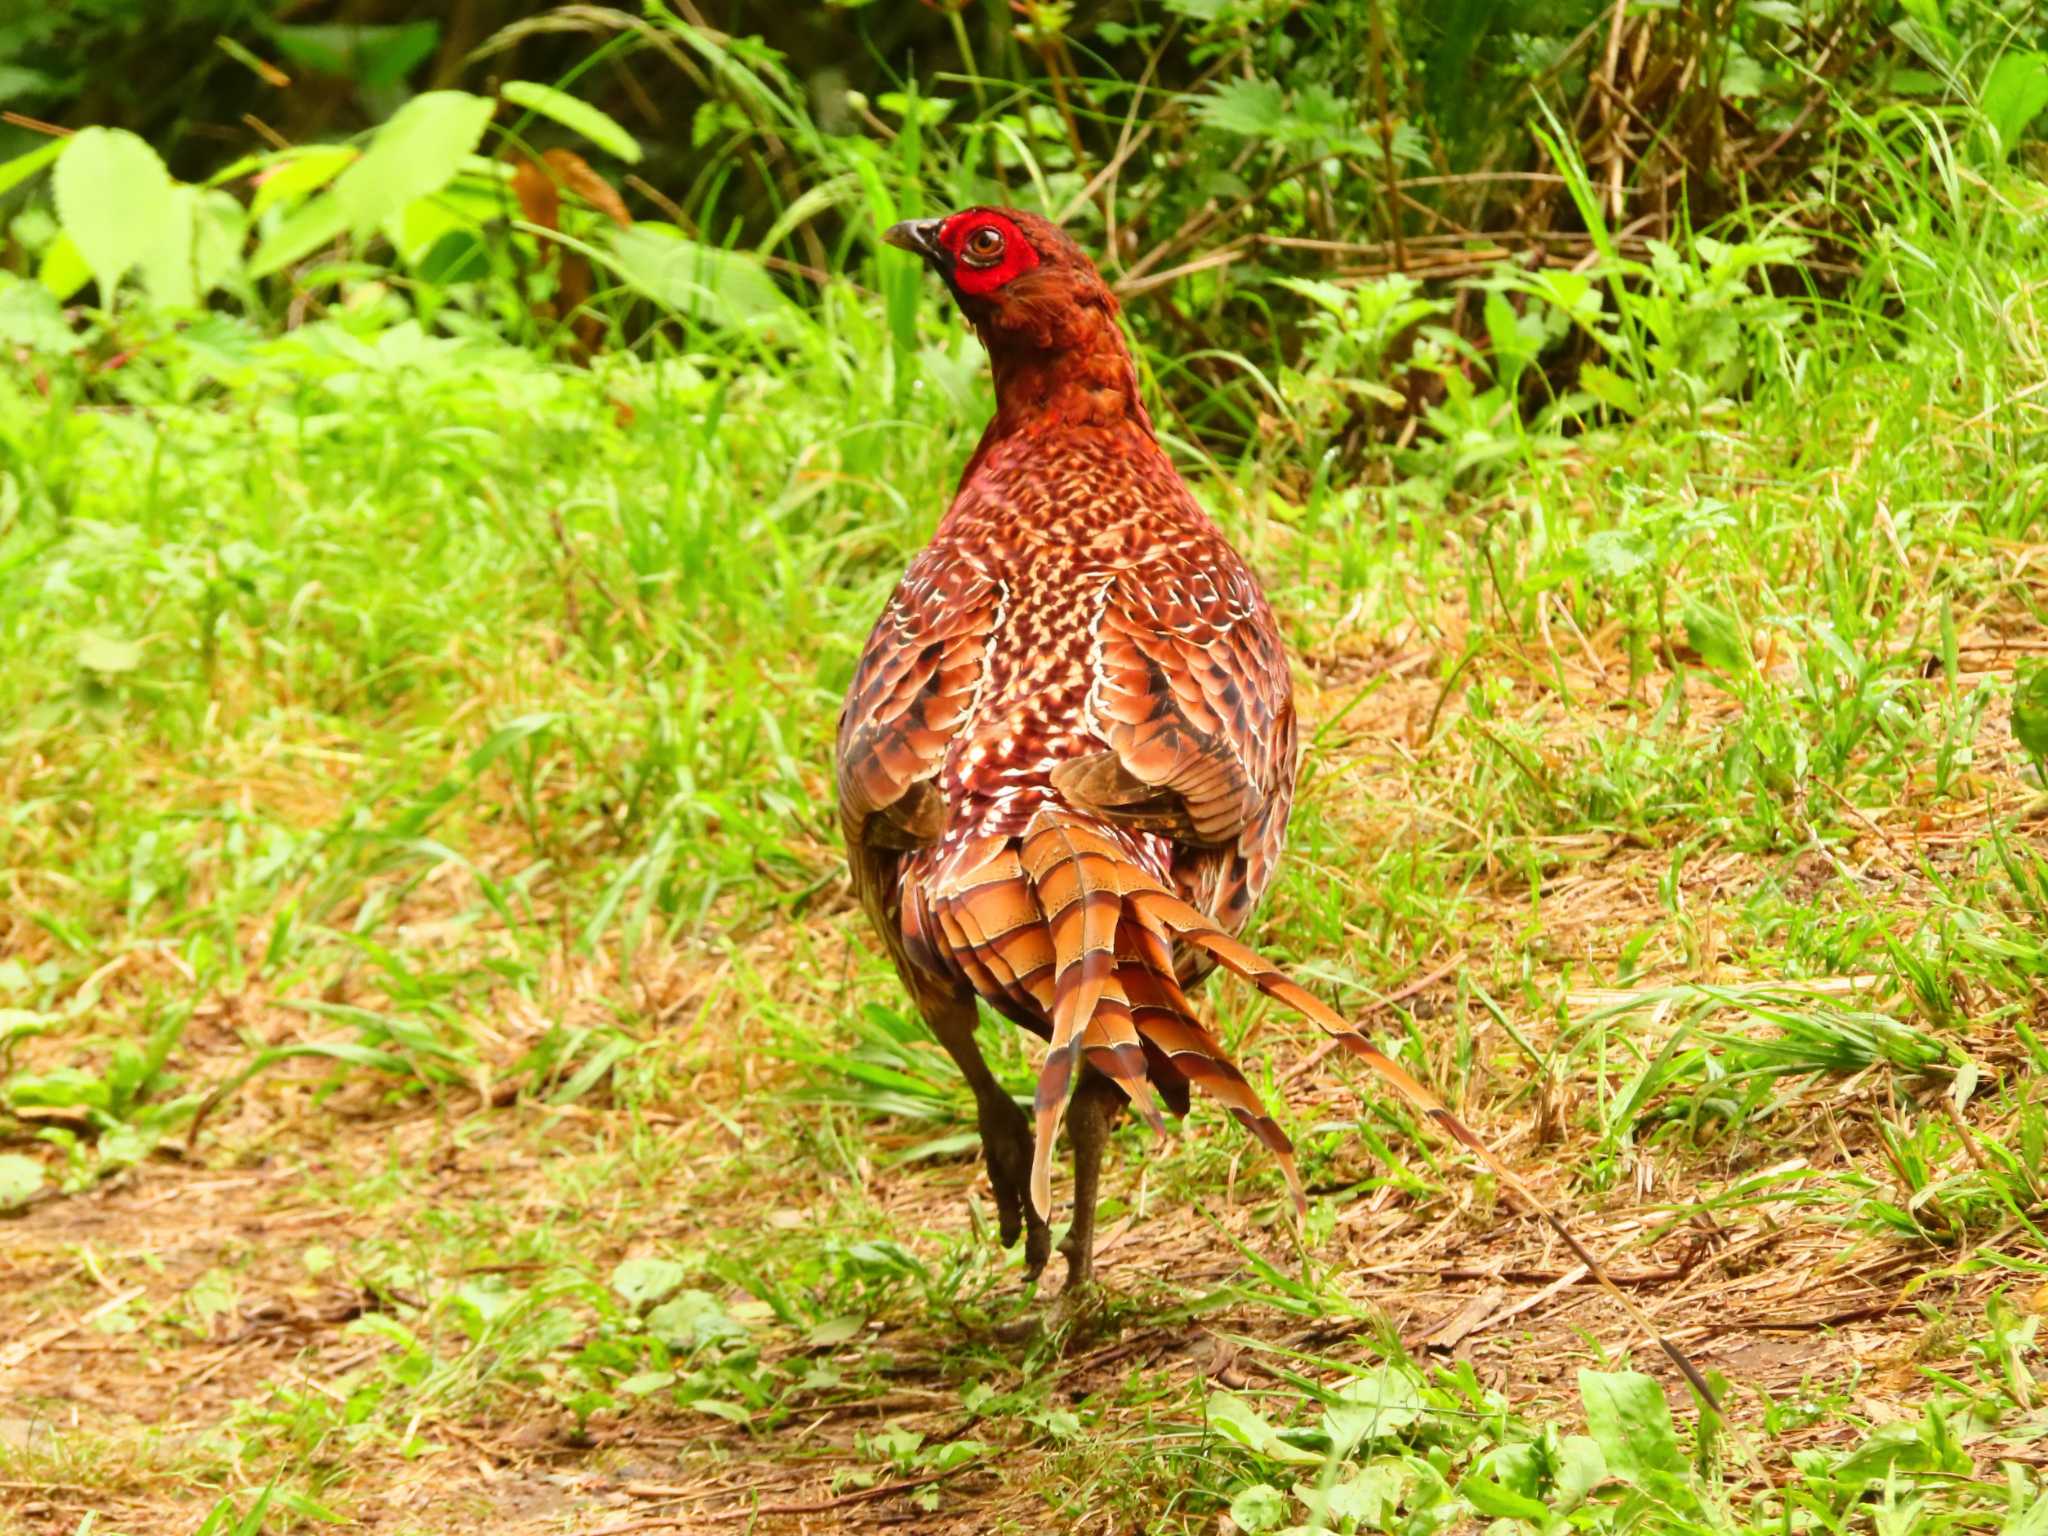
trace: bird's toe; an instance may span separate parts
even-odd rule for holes
[[[1024,1261],[1027,1281],[1035,1283],[1045,1268],[1051,1253],[1050,1227],[1027,1208]]]

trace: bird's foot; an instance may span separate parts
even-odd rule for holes
[[[1008,1344],[1027,1344],[1043,1339],[1050,1342],[1053,1354],[1063,1354],[1073,1348],[1117,1331],[1118,1326],[1108,1293],[1091,1279],[1076,1283],[1070,1279],[1060,1292],[1040,1306],[1027,1303],[1022,1311],[992,1328],[995,1339]]]
[[[1026,1284],[1035,1284],[1051,1253],[1050,1227],[1032,1206],[1029,1197],[1032,1150],[1031,1136],[1021,1114],[1005,1101],[1010,1114],[998,1118],[985,1115],[982,1128],[985,1157],[998,1211],[1000,1239],[1005,1247],[1015,1246],[1021,1236],[1023,1240]]]
[[[1115,1331],[1110,1315],[1110,1295],[1091,1278],[1077,1283],[1070,1279],[1048,1310],[1048,1325],[1055,1332],[1072,1336],[1093,1336],[1104,1331]]]
[[[1093,1288],[1094,1253],[1092,1231],[1084,1231],[1078,1223],[1071,1227],[1059,1246],[1059,1250],[1067,1265],[1067,1274],[1061,1296],[1085,1294]]]

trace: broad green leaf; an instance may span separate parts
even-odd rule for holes
[[[687,1406],[698,1411],[711,1414],[736,1424],[745,1424],[752,1418],[751,1412],[742,1404],[728,1400],[705,1397],[692,1400]]]
[[[295,202],[324,186],[359,157],[359,151],[352,146],[307,146],[260,174],[249,207],[252,216],[260,217],[273,206]]]
[[[249,263],[249,274],[253,278],[266,276],[298,260],[339,237],[348,227],[347,210],[330,194],[310,200],[296,209],[261,240]]]
[[[1653,1377],[1630,1371],[1608,1373],[1583,1368],[1578,1375],[1589,1431],[1604,1457],[1609,1473],[1639,1486],[1658,1477],[1683,1473],[1684,1467],[1666,1398]]]
[[[1225,1436],[1271,1459],[1299,1465],[1320,1465],[1324,1460],[1323,1454],[1291,1444],[1248,1402],[1229,1392],[1209,1392],[1205,1405],[1208,1425]]]
[[[808,1348],[829,1348],[843,1343],[859,1334],[865,1325],[865,1320],[861,1314],[847,1314],[821,1323],[812,1329],[805,1341]]]
[[[630,164],[636,164],[642,159],[642,151],[633,136],[613,118],[598,108],[568,93],[537,82],[513,81],[501,87],[501,94],[515,105],[549,119],[577,134],[595,146]]]
[[[636,1258],[623,1261],[614,1269],[609,1282],[612,1290],[631,1306],[639,1307],[662,1300],[679,1286],[689,1273],[684,1266],[674,1261],[656,1258]]]
[[[463,176],[433,196],[414,200],[383,223],[382,232],[407,265],[417,265],[448,235],[455,232],[477,237],[485,225],[505,216],[510,201],[495,190]]]
[[[1246,1401],[1229,1392],[1217,1391],[1207,1395],[1205,1410],[1209,1426],[1252,1450],[1259,1450],[1274,1434],[1271,1424]]]
[[[958,103],[952,99],[928,96],[918,96],[893,91],[880,93],[875,99],[875,104],[880,110],[900,119],[915,117],[917,124],[922,127],[934,126],[944,121]]]
[[[474,228],[471,224],[446,207],[441,198],[420,198],[405,206],[384,223],[382,232],[401,261],[415,267],[445,235]]]
[[[1277,81],[1239,78],[1228,81],[1197,101],[1194,112],[1204,124],[1244,137],[1257,138],[1285,137],[1288,123],[1284,94]]]
[[[164,226],[163,238],[144,253],[140,267],[143,283],[154,303],[171,309],[190,309],[197,305],[199,297],[193,262],[196,215],[201,194],[195,188],[180,185],[172,187],[170,212]]]
[[[1721,96],[1731,99],[1753,98],[1761,94],[1769,83],[1768,74],[1757,60],[1745,53],[1739,45],[1731,42],[1727,45],[1719,83]]]
[[[931,1445],[923,1451],[919,1462],[934,1471],[950,1471],[987,1454],[990,1448],[987,1442],[965,1439]]]
[[[1422,1415],[1426,1406],[1415,1378],[1399,1366],[1381,1365],[1344,1384],[1338,1394],[1340,1401],[1324,1410],[1322,1427],[1334,1446],[1347,1453],[1361,1443],[1389,1437],[1414,1424]]]
[[[610,246],[618,273],[628,284],[674,312],[708,323],[739,326],[769,319],[797,320],[801,317],[754,256],[689,240],[671,226],[646,222],[610,233]]]
[[[413,98],[377,130],[367,151],[339,175],[330,194],[344,210],[349,226],[357,236],[366,235],[411,201],[442,189],[459,171],[465,158],[478,146],[495,106],[490,100],[459,91],[432,91]]]
[[[1557,1456],[1553,1489],[1557,1513],[1563,1514],[1578,1506],[1607,1476],[1607,1465],[1598,1443],[1586,1435],[1567,1435],[1562,1438]]]
[[[1231,1499],[1230,1517],[1247,1536],[1255,1536],[1278,1529],[1286,1519],[1289,1508],[1288,1497],[1271,1484],[1257,1483],[1241,1490]]]
[[[1495,1484],[1526,1498],[1538,1499],[1545,1490],[1547,1458],[1543,1444],[1531,1441],[1503,1444],[1486,1453],[1471,1469],[1470,1475]]]
[[[746,1329],[730,1317],[714,1297],[701,1290],[685,1289],[649,1313],[645,1323],[649,1334],[674,1348],[694,1349],[717,1343],[744,1343],[748,1337]]]
[[[1884,1482],[1898,1473],[1943,1471],[1939,1452],[1928,1443],[1924,1423],[1897,1421],[1875,1426],[1858,1446],[1834,1458],[1829,1474],[1838,1486],[1854,1491]]]
[[[102,1078],[80,1068],[60,1067],[46,1073],[16,1075],[6,1084],[6,1098],[11,1104],[21,1107],[47,1107],[94,1110],[105,1110],[109,1104],[108,1087]]]
[[[412,263],[416,274],[423,281],[436,284],[449,284],[482,278],[491,268],[491,250],[481,236],[470,230],[455,230],[441,237]]]
[[[1601,581],[1623,582],[1650,564],[1654,554],[1648,542],[1642,535],[1631,530],[1607,529],[1589,535],[1582,548],[1588,574]]]
[[[1545,340],[1540,315],[1519,315],[1501,291],[1487,292],[1483,307],[1483,316],[1493,353],[1493,367],[1496,378],[1510,387],[1541,352]]]
[[[479,141],[493,106],[487,99],[445,90],[416,97],[379,129],[366,153],[357,156],[353,150],[325,150],[293,162],[293,172],[303,184],[316,184],[339,172],[331,192],[308,200],[266,235],[250,262],[250,276],[266,276],[298,260],[349,230],[361,236],[397,215],[405,206],[446,186],[460,170]]]
[[[71,142],[72,138],[57,138],[6,162],[0,164],[0,197],[4,195],[57,159]]]
[[[1682,612],[1682,620],[1689,643],[1709,667],[1728,675],[1746,674],[1750,665],[1750,653],[1738,622],[1732,615],[1712,604],[1696,599],[1687,602]]]
[[[225,1269],[211,1268],[204,1272],[185,1289],[184,1304],[199,1320],[206,1321],[233,1313],[237,1307],[240,1291],[236,1278]]]
[[[36,1159],[19,1153],[0,1153],[0,1209],[20,1204],[34,1196],[45,1182],[42,1164]]]
[[[1549,1516],[1549,1509],[1540,1502],[1480,1475],[1474,1474],[1462,1479],[1455,1491],[1483,1514],[1491,1517],[1543,1521]]]
[[[193,259],[195,283],[202,297],[229,282],[241,271],[243,246],[247,235],[249,218],[241,203],[233,195],[218,189],[207,189],[201,193],[195,208]]]
[[[2048,107],[2048,52],[2015,52],[2000,57],[1986,77],[1979,105],[1996,138],[1996,148],[2000,159],[2009,158],[2030,123]]]
[[[0,105],[21,97],[48,93],[62,84],[47,73],[12,63],[0,63]]]
[[[169,173],[155,151],[139,137],[124,130],[93,127],[78,131],[57,163],[53,184],[59,220],[100,287],[102,303],[110,306],[119,281],[154,250],[176,237],[173,187]]]
[[[1325,1518],[1338,1521],[1350,1520],[1359,1531],[1383,1530],[1399,1508],[1412,1479],[1412,1474],[1399,1460],[1382,1458],[1371,1462],[1361,1471],[1329,1488],[1321,1504]],[[1306,1490],[1306,1485],[1297,1485],[1297,1492],[1314,1506],[1315,1500]]]
[[[1634,384],[1603,364],[1589,363],[1581,367],[1579,381],[1581,387],[1601,403],[1625,415],[1634,416],[1642,414],[1643,404],[1640,393]]]

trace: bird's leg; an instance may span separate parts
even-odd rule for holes
[[[1075,1159],[1073,1213],[1070,1228],[1059,1249],[1069,1264],[1065,1293],[1077,1294],[1093,1281],[1094,1233],[1103,1151],[1124,1102],[1122,1091],[1112,1079],[1090,1068],[1085,1069],[1068,1106],[1066,1124]]]
[[[1000,1240],[1007,1248],[1024,1236],[1026,1279],[1035,1281],[1050,1256],[1050,1233],[1047,1224],[1031,1207],[1028,1194],[1033,1151],[1031,1129],[1023,1112],[994,1079],[975,1040],[977,1013],[972,995],[925,1002],[923,1010],[929,1027],[958,1065],[975,1096],[984,1152],[998,1208]]]

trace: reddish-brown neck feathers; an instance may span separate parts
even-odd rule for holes
[[[1078,304],[1058,318],[1054,345],[1036,345],[1000,332],[982,331],[990,354],[997,396],[997,415],[990,428],[992,434],[1066,426],[1110,427],[1127,424],[1150,436],[1153,427],[1139,397],[1138,377],[1110,305]]]

